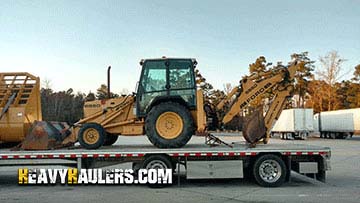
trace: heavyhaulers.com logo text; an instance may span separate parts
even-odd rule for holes
[[[19,168],[18,171],[18,180],[20,185],[41,185],[54,184],[61,183],[59,184],[77,185],[100,184],[171,184],[172,182],[172,169],[139,169],[135,175],[134,171],[131,169],[105,169],[107,170],[99,169],[81,169],[79,170],[75,168],[63,169],[37,169]]]

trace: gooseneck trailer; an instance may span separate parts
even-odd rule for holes
[[[186,147],[177,149],[159,149],[149,144],[123,145],[116,145],[104,147],[97,150],[89,150],[78,147],[78,148],[55,150],[33,151],[12,151],[9,149],[0,149],[0,166],[43,165],[65,165],[76,168],[96,168],[128,162],[132,162],[133,169],[145,168],[147,169],[154,168],[173,169],[175,175],[185,174],[187,179],[213,179],[242,178],[249,175],[261,186],[272,187],[280,186],[285,182],[290,180],[291,171],[311,177],[324,182],[326,177],[326,171],[330,169],[330,161],[331,153],[330,148],[299,144],[281,144],[273,143],[266,145],[260,144],[255,148],[250,148],[244,142],[234,143],[229,147],[224,145],[216,146],[211,146],[204,144],[189,143]]]

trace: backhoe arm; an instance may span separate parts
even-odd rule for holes
[[[292,95],[291,94],[293,89],[293,81],[297,68],[298,70],[299,63],[293,63],[287,68],[281,68],[260,73],[259,75],[246,77],[241,81],[240,90],[241,92],[232,104],[229,111],[225,115],[221,121],[225,124],[231,121],[235,115],[239,114],[241,110],[249,106],[251,102],[264,95],[270,88],[275,95],[264,118],[262,110],[257,112],[259,116],[252,116],[253,121],[249,120],[245,122],[243,133],[244,137],[249,143],[253,144],[263,138],[267,138],[263,141],[268,141],[269,133],[274,121],[278,118],[285,105],[286,98]],[[261,130],[261,125],[265,125],[264,128],[265,132]],[[257,131],[249,128],[258,128]],[[257,80],[254,78],[260,78],[261,78]],[[233,96],[234,94],[229,96]]]
[[[277,93],[273,99],[272,103],[271,103],[269,108],[265,115],[264,121],[266,130],[266,136],[265,140],[266,144],[267,142],[270,137],[270,131],[276,119],[277,120],[278,119],[281,113],[284,108],[286,101],[287,98],[290,97],[291,94],[293,90],[293,86],[289,85],[286,89],[281,91]]]

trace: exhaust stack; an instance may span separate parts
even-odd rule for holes
[[[111,66],[109,66],[107,72],[107,89],[108,91],[107,94],[109,100],[111,98],[110,83],[110,74]]]

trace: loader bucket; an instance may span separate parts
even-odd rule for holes
[[[35,121],[32,126],[29,132],[26,136],[24,140],[19,145],[20,149],[27,150],[43,150],[54,149],[58,148],[65,147],[62,142],[66,137],[70,135],[69,127],[68,123],[60,122]]]
[[[266,129],[263,115],[261,109],[257,109],[250,115],[246,117],[245,116],[243,127],[243,131],[242,129],[243,136],[248,143],[253,144],[266,137]]]

